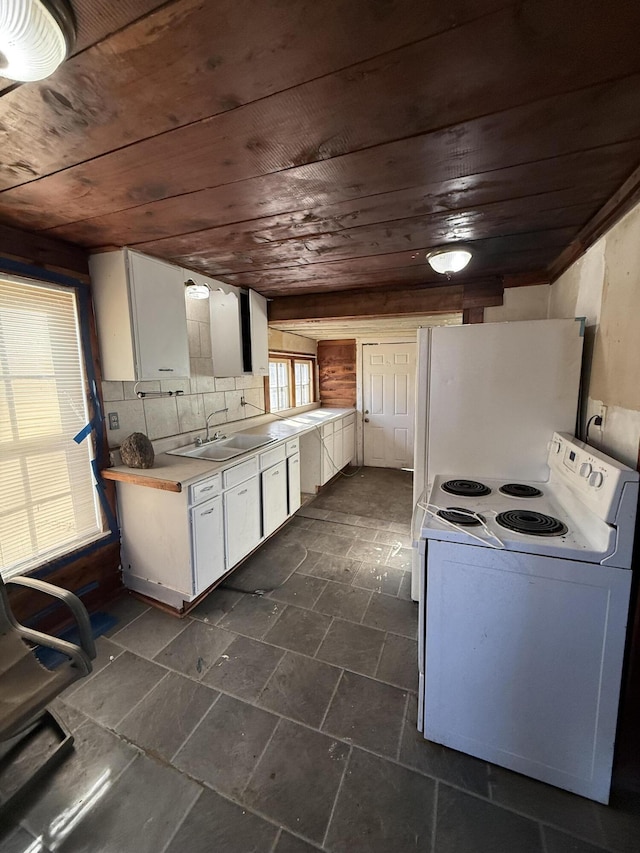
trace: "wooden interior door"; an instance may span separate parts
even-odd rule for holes
[[[363,344],[363,399],[364,421],[364,462],[365,466],[397,468],[413,467],[416,343]]]

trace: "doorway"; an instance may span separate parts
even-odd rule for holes
[[[363,420],[363,453],[365,466],[389,468],[413,468],[416,346],[415,342],[401,343],[381,343],[363,344],[362,354]]]

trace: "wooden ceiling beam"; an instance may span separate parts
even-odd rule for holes
[[[465,284],[449,284],[436,287],[395,290],[376,290],[322,294],[311,294],[304,296],[279,297],[269,302],[268,310],[269,321],[278,321],[372,317],[389,317],[416,314],[431,314],[461,312],[466,308],[502,305],[503,284],[496,279]]]
[[[72,275],[83,280],[89,281],[88,254],[84,248],[62,241],[53,239],[44,235],[27,232],[8,226],[0,224],[0,267],[2,258],[13,260],[54,271]]]

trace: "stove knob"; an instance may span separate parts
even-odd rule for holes
[[[592,465],[587,462],[581,464],[579,471],[580,477],[586,478],[590,476],[592,472]]]
[[[604,478],[602,472],[595,471],[590,475],[589,480],[589,484],[591,487],[598,488],[602,485]]]

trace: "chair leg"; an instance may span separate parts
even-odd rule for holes
[[[35,787],[40,780],[68,755],[73,746],[74,738],[70,731],[53,711],[45,710],[41,715],[30,723],[27,729],[23,730],[21,739],[15,744],[10,749],[0,762],[0,777],[4,777],[5,772],[10,769],[14,760],[28,748],[30,741],[35,739],[40,732],[49,727],[55,732],[58,738],[58,744],[49,751],[46,757],[32,773],[13,790],[9,790],[8,798],[0,804],[0,818],[12,807]]]

